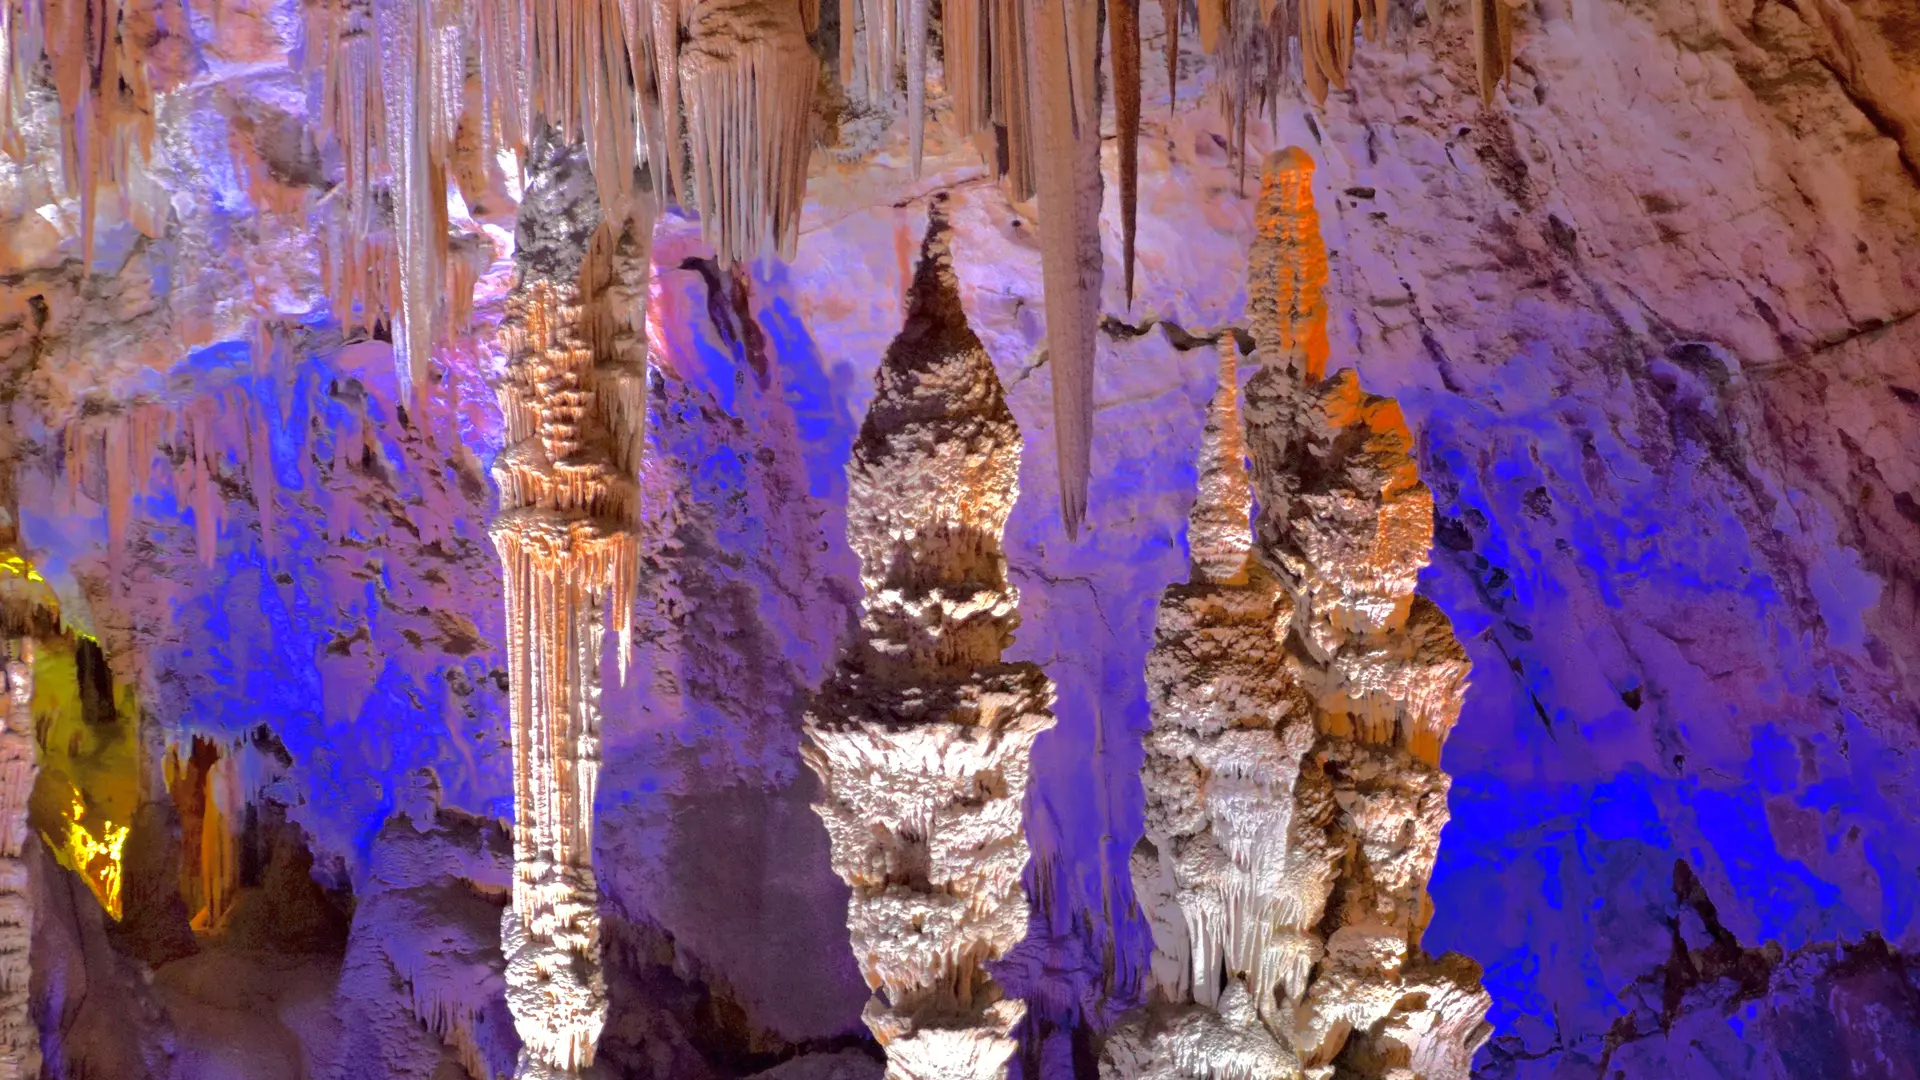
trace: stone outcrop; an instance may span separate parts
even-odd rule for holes
[[[852,888],[848,922],[857,962],[876,993],[863,1019],[887,1050],[892,1080],[1000,1077],[1015,1045],[1009,1034],[1026,1007],[1007,996],[985,968],[1024,936],[1029,910],[1020,879],[1029,857],[1022,819],[1032,742],[1052,724],[1053,685],[1035,664],[1001,661],[1017,623],[1017,591],[1009,583],[1000,539],[1017,494],[1021,440],[992,364],[961,310],[942,217],[936,208],[913,282],[905,326],[886,354],[849,469],[849,541],[859,556],[865,595],[858,634],[808,716],[806,757],[826,788],[818,810],[830,837],[833,868]]]
[[[644,340],[619,313],[634,311],[643,286],[649,219],[626,225],[617,237],[602,225],[584,154],[548,137],[536,140],[537,176],[521,207],[516,281],[502,326],[508,367],[498,390],[508,438],[494,468],[503,507],[491,530],[503,566],[514,753],[515,861],[512,902],[502,919],[509,1003],[523,1043],[521,1077],[568,1076],[589,1064],[607,1011],[599,957],[599,894],[592,865],[594,808],[599,762],[599,699],[605,609],[611,608],[623,673],[637,567],[636,474],[644,416]]]
[[[1469,666],[1442,613],[1413,590],[1432,538],[1431,497],[1418,479],[1404,422],[1393,402],[1363,393],[1351,369],[1322,379],[1326,356],[1324,288],[1327,262],[1311,197],[1312,160],[1295,148],[1265,164],[1248,303],[1262,368],[1248,386],[1248,427],[1260,513],[1257,545],[1248,534],[1251,501],[1236,401],[1235,345],[1221,342],[1221,377],[1203,439],[1199,494],[1189,522],[1192,580],[1167,591],[1147,669],[1154,724],[1146,743],[1147,830],[1132,859],[1135,886],[1155,936],[1148,1006],[1122,1023],[1104,1052],[1107,1077],[1279,1078],[1329,1075],[1464,1080],[1487,1029],[1477,966],[1455,955],[1430,960],[1418,948],[1432,906],[1425,895],[1446,814],[1447,779],[1438,767],[1440,746],[1458,714]]]

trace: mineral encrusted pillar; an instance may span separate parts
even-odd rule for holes
[[[1319,736],[1277,629],[1291,622],[1294,601],[1260,565],[1251,562],[1251,494],[1237,402],[1237,348],[1229,335],[1220,342],[1220,378],[1203,437],[1198,494],[1189,519],[1190,581],[1166,590],[1146,671],[1153,726],[1145,741],[1146,833],[1131,858],[1135,890],[1155,938],[1148,1006],[1119,1025],[1108,1040],[1102,1072],[1109,1077],[1292,1077],[1300,1074],[1276,991],[1299,995],[1317,950],[1307,919],[1325,900],[1330,884],[1320,836],[1330,804],[1323,785],[1302,767]]]
[[[1146,744],[1147,831],[1133,858],[1136,889],[1156,936],[1151,1003],[1115,1030],[1102,1063],[1106,1077],[1329,1077],[1464,1080],[1487,1027],[1478,967],[1461,956],[1426,957],[1418,945],[1432,910],[1426,891],[1446,816],[1447,777],[1438,768],[1441,745],[1459,714],[1469,665],[1442,611],[1413,590],[1432,543],[1432,497],[1417,475],[1410,434],[1395,402],[1364,393],[1351,369],[1326,377],[1325,257],[1311,195],[1312,160],[1295,148],[1267,161],[1250,264],[1249,313],[1262,367],[1248,385],[1247,440],[1260,515],[1253,565],[1245,564],[1248,504],[1233,409],[1232,353],[1224,348],[1221,387],[1211,413],[1190,537],[1193,580],[1167,592],[1147,670],[1154,725]]]
[[[37,773],[37,754],[31,705],[33,690],[33,650],[30,638],[0,642],[0,708],[4,709],[4,729],[0,729],[0,1080],[35,1080],[41,1073],[40,1035],[29,1010],[29,950],[33,921],[25,848],[31,834],[27,819],[28,803]]]
[[[936,206],[912,288],[906,324],[886,354],[849,470],[849,541],[861,560],[865,596],[859,633],[808,717],[805,755],[826,789],[817,809],[829,833],[834,870],[852,887],[848,924],[857,960],[875,994],[863,1018],[887,1051],[891,1080],[989,1080],[1003,1075],[1024,1003],[1008,998],[984,967],[1023,938],[1030,909],[1020,880],[1029,855],[1021,820],[1033,740],[1052,724],[1053,685],[1036,665],[1000,660],[1017,624],[1017,591],[1008,583],[1001,537],[1016,495],[1022,441],[990,360],[962,312],[940,215]]]
[[[1288,637],[1290,668],[1311,706],[1319,738],[1303,768],[1331,798],[1327,824],[1314,838],[1325,846],[1332,888],[1321,909],[1295,924],[1324,935],[1305,994],[1288,991],[1282,1001],[1297,1014],[1292,1041],[1305,1068],[1339,1067],[1354,1077],[1416,1076],[1431,1080],[1468,1076],[1473,1051],[1488,1035],[1478,966],[1456,954],[1430,959],[1418,947],[1432,912],[1427,890],[1447,813],[1448,777],[1438,768],[1442,744],[1460,715],[1470,664],[1443,611],[1415,591],[1418,573],[1429,561],[1433,532],[1433,497],[1418,475],[1410,431],[1396,402],[1364,392],[1351,368],[1325,378],[1325,256],[1312,199],[1312,160],[1295,147],[1269,158],[1263,172],[1255,255],[1250,260],[1255,339],[1265,361],[1246,391],[1254,486],[1261,507],[1255,551],[1294,602]]]
[[[636,479],[644,418],[644,332],[632,332],[644,296],[650,208],[622,228],[603,227],[585,152],[537,137],[517,235],[517,279],[502,323],[507,367],[498,389],[508,440],[494,467],[502,509],[490,531],[503,564],[514,758],[515,862],[512,901],[502,920],[509,1005],[524,1046],[518,1071],[522,1078],[571,1076],[590,1064],[607,1009],[600,963],[598,893],[592,862],[595,789],[600,758],[599,711],[603,609],[611,607],[623,666],[638,558],[635,527]]]

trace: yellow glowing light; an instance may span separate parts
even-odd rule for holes
[[[62,863],[81,875],[87,882],[106,911],[117,921],[122,915],[121,884],[124,849],[129,831],[129,826],[117,826],[103,819],[100,838],[95,838],[83,823],[86,813],[83,799],[77,789],[72,796],[72,814],[67,826],[66,844],[62,845],[46,836],[49,847],[55,850]]]
[[[10,552],[0,552],[0,574],[23,578],[30,583],[44,583],[45,579],[30,562],[18,555]]]

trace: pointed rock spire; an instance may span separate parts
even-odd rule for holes
[[[804,756],[823,783],[819,813],[830,837],[833,868],[851,886],[848,925],[857,962],[876,992],[863,1017],[887,1052],[890,1080],[991,1080],[1003,1076],[1025,1004],[1007,997],[986,967],[1023,938],[1030,908],[1020,880],[1029,856],[1022,821],[1032,741],[1052,724],[1053,685],[1035,665],[1000,660],[1017,624],[1017,592],[1007,581],[1001,534],[1017,494],[1021,441],[991,362],[964,319],[947,249],[945,224],[936,205],[912,289],[906,324],[886,354],[849,469],[849,540],[860,557],[865,594],[859,633],[807,717]]]

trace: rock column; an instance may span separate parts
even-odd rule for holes
[[[1147,831],[1132,860],[1137,893],[1156,935],[1150,1004],[1116,1028],[1102,1060],[1105,1077],[1465,1079],[1487,1027],[1478,967],[1460,956],[1426,957],[1418,943],[1432,912],[1426,891],[1446,816],[1447,777],[1438,768],[1441,745],[1459,714],[1469,665],[1442,611],[1413,591],[1432,544],[1432,498],[1417,476],[1410,434],[1395,402],[1364,393],[1351,369],[1326,377],[1325,254],[1311,197],[1312,160],[1295,148],[1266,162],[1250,267],[1249,310],[1262,367],[1248,385],[1247,436],[1260,512],[1257,537],[1248,535],[1249,494],[1235,409],[1233,347],[1223,344],[1221,385],[1210,414],[1190,535],[1192,581],[1167,591],[1147,671],[1154,726],[1146,742]]]
[[[600,754],[599,703],[605,609],[611,609],[623,669],[638,561],[635,481],[644,425],[644,332],[632,332],[644,299],[650,209],[622,227],[604,226],[584,150],[537,138],[517,236],[517,277],[502,327],[508,367],[498,389],[508,440],[494,467],[502,509],[491,530],[504,570],[515,785],[515,867],[511,903],[502,921],[509,1004],[523,1043],[519,1077],[571,1077],[590,1064],[607,1010],[600,963],[598,892],[592,864],[594,808]]]
[[[1020,880],[1029,855],[1021,820],[1033,740],[1052,724],[1053,685],[1036,665],[1000,660],[1017,624],[1017,591],[1008,583],[1001,537],[1016,496],[1022,442],[991,362],[962,312],[941,218],[936,206],[910,296],[906,325],[887,352],[849,470],[849,540],[861,560],[865,595],[859,632],[808,718],[805,755],[826,789],[817,809],[829,833],[834,870],[853,888],[847,922],[858,962],[875,994],[863,1018],[886,1049],[891,1080],[986,1080],[1004,1075],[1024,1003],[1007,998],[985,967],[1024,937],[1030,908]]]
[[[35,1080],[41,1073],[40,1033],[30,1014],[29,988],[30,978],[29,947],[34,926],[25,849],[32,835],[26,814],[38,767],[32,712],[33,680],[33,648],[30,638],[0,643],[0,708],[4,708],[4,729],[0,729],[0,1080]]]

